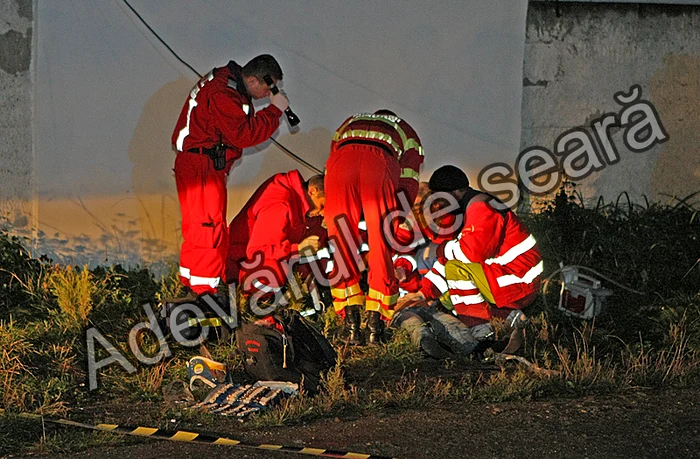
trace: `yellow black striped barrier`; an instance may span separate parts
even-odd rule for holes
[[[63,419],[47,418],[36,414],[24,413],[19,416],[27,418],[41,420],[49,423],[86,429],[109,432],[116,434],[136,436],[165,440],[214,445],[234,446],[248,448],[278,451],[323,457],[354,459],[397,459],[387,457],[368,454],[308,447],[302,447],[246,442],[225,437],[203,434],[187,431],[172,431],[156,428],[139,426],[138,427],[112,424],[100,424],[94,425]]]

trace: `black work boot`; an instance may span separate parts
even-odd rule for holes
[[[345,311],[345,319],[346,327],[348,332],[347,343],[350,345],[362,345],[361,333],[360,328],[360,311],[358,306],[346,306]]]
[[[384,323],[379,312],[375,311],[369,311],[368,316],[367,322],[367,326],[369,330],[369,339],[368,341],[370,345],[376,345],[381,343],[384,333],[385,324]]]

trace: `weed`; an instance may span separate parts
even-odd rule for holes
[[[94,277],[85,265],[81,271],[69,266],[64,268],[56,267],[51,273],[49,279],[50,290],[56,298],[59,310],[56,314],[56,322],[66,329],[71,330],[81,329],[87,324],[89,315],[94,307],[94,303],[98,289],[94,281]]]

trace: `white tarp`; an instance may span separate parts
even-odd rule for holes
[[[261,52],[275,55],[284,70],[284,87],[301,122],[298,133],[290,134],[285,122],[274,138],[322,170],[332,134],[345,117],[357,112],[389,108],[412,124],[421,138],[426,152],[423,180],[438,166],[449,163],[464,167],[475,181],[478,170],[493,162],[513,163],[519,151],[521,96],[526,0],[402,1],[279,1],[257,2],[213,0],[128,1],[178,55],[202,74],[233,59],[242,64]],[[174,157],[169,140],[179,111],[197,77],[181,63],[143,26],[122,0],[38,0],[36,70],[36,160],[40,250],[79,263],[150,262],[174,257],[179,249],[179,210],[171,171]],[[298,167],[307,178],[313,172],[295,162],[269,142],[247,152],[230,174],[229,221],[258,184],[274,173]]]

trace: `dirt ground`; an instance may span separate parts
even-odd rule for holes
[[[623,396],[611,396],[529,402],[510,402],[497,404],[444,406],[418,410],[398,410],[360,418],[324,419],[297,426],[269,428],[254,432],[237,430],[233,424],[224,425],[215,433],[251,442],[295,446],[305,446],[401,458],[607,458],[681,458],[700,457],[700,387],[659,393],[639,392]],[[136,444],[95,448],[74,454],[53,457],[121,459],[135,457],[142,459],[173,457],[180,459],[224,456],[257,459],[299,457],[303,455],[275,451],[263,451],[238,447],[214,446],[151,440],[143,440]]]

